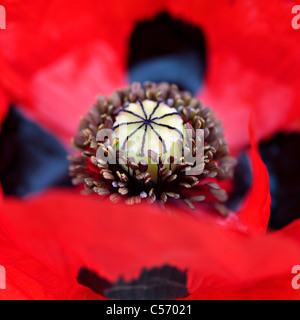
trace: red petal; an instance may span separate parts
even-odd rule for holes
[[[257,144],[254,135],[253,120],[250,125],[250,129],[251,151],[251,155],[253,171],[253,178],[252,187],[248,196],[246,200],[243,209],[239,213],[239,218],[242,224],[246,225],[249,231],[260,231],[264,232],[267,230],[270,214],[271,202],[271,198],[269,188],[269,183],[268,172],[266,167],[259,155]]]
[[[55,273],[38,260],[24,253],[15,246],[0,232],[1,261],[0,259],[1,265],[5,270],[5,279],[3,283],[5,283],[5,290],[1,286],[0,293],[0,299],[4,300],[43,299],[41,300],[74,299],[101,299],[101,296],[93,293],[88,289],[78,284],[75,280],[71,281],[67,281],[64,277]]]
[[[67,145],[69,145],[72,137],[77,130],[79,121],[81,116],[87,113],[90,107],[96,100],[96,96],[100,93],[106,95],[110,95],[116,88],[125,86],[125,79],[124,70],[121,65],[119,59],[109,45],[101,41],[96,42],[76,50],[63,57],[50,66],[36,73],[31,83],[32,97],[34,108],[26,111],[33,117],[49,129],[56,135],[62,138]]]
[[[92,197],[81,197],[71,191],[54,191],[25,202],[13,199],[6,200],[2,209],[1,222],[9,236],[26,252],[37,258],[54,271],[69,279],[75,279],[80,268],[84,266],[96,272],[109,280],[116,281],[122,274],[127,280],[138,277],[143,268],[170,264],[182,270],[188,269],[189,281],[188,285],[190,292],[194,292],[200,285],[204,288],[220,288],[232,289],[256,285],[260,281],[290,275],[292,266],[300,262],[299,238],[291,237],[288,230],[267,235],[250,236],[232,229],[223,227],[202,218],[195,219],[191,216],[173,213],[168,210],[162,211],[154,206],[120,206]],[[293,233],[299,234],[300,222],[296,223]]]
[[[76,131],[81,115],[85,114],[99,93],[109,95],[118,87],[124,86],[126,78],[123,57],[120,53],[125,51],[125,47],[112,33],[114,29],[122,30],[110,21],[110,16],[102,5],[96,1],[68,1],[63,4],[59,1],[39,1],[31,0],[25,4],[20,1],[16,2],[7,1],[5,5],[8,18],[7,28],[1,36],[0,44],[6,50],[2,51],[4,68],[1,67],[0,86],[4,88],[9,81],[9,92],[11,99],[22,104],[30,115],[69,144],[70,138]],[[117,45],[118,50],[113,50],[109,40]]]

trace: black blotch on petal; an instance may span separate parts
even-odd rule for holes
[[[297,133],[284,134],[286,133],[278,133],[270,139],[262,142],[259,145],[260,154],[262,159],[266,165],[268,171],[271,199],[271,212],[268,227],[271,230],[280,229],[289,224],[296,219],[300,218],[300,172],[299,168],[300,144],[300,135]],[[229,195],[229,199],[227,205],[231,210],[236,210],[252,184],[252,174],[251,165],[244,151],[239,158],[235,171],[234,178],[234,191]]]
[[[269,224],[269,229],[279,229],[287,225],[296,219],[300,218],[300,172],[299,168],[300,146],[300,135],[296,133],[285,134],[283,133],[279,133],[271,139],[260,143],[260,150],[261,156],[268,169],[270,185],[271,200],[271,214]]]
[[[226,203],[227,207],[232,210],[237,210],[242,200],[245,196],[252,184],[253,179],[252,172],[248,157],[246,152],[242,152],[237,160],[237,165],[235,166],[234,177],[234,187],[232,191],[229,195],[229,197]]]
[[[82,267],[79,272],[77,278],[78,283],[84,285],[88,287],[93,291],[98,294],[104,295],[104,290],[105,290],[111,287],[111,283],[105,279],[101,277],[100,277],[93,271],[86,269],[88,268]]]
[[[36,124],[28,120],[18,111],[13,107],[11,107],[2,125],[0,136],[0,179],[4,194],[11,195],[26,196],[32,192],[41,190],[47,187],[55,185],[60,185],[71,186],[68,170],[69,162],[67,159],[67,152],[63,147],[53,136],[42,129]]]
[[[137,81],[141,82],[148,81],[159,82],[166,81],[170,83],[176,83],[181,90],[187,90],[194,93],[200,88],[206,68],[206,45],[204,36],[201,30],[187,22],[174,19],[164,12],[160,14],[154,19],[138,23],[130,39],[129,72],[130,82]]]
[[[106,298],[114,300],[171,300],[184,297],[188,295],[187,284],[187,278],[186,271],[183,272],[174,267],[167,265],[150,269],[144,268],[139,278],[127,282],[120,278],[119,282],[112,283],[99,276],[94,272],[83,267],[79,272],[77,279],[78,282],[90,288],[96,293],[104,295]]]

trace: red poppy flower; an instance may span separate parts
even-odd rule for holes
[[[6,290],[0,290],[1,299],[101,299],[125,293],[121,283],[129,284],[136,289],[141,281],[146,281],[150,288],[149,295],[165,285],[165,279],[175,282],[168,290],[174,294],[173,298],[202,299],[260,299],[299,298],[299,292],[292,287],[292,266],[299,264],[299,220],[278,231],[267,231],[270,211],[270,199],[267,169],[259,156],[254,133],[258,140],[282,129],[296,128],[300,117],[297,106],[299,87],[296,76],[300,68],[296,31],[291,28],[291,4],[283,1],[249,2],[245,3],[228,1],[209,3],[202,1],[161,1],[157,4],[152,2],[120,1],[64,1],[28,1],[3,1],[7,12],[7,30],[1,30],[0,44],[4,49],[0,56],[1,73],[0,80],[0,120],[4,119],[8,109],[8,102],[17,104],[24,114],[56,136],[66,147],[77,129],[79,119],[94,101],[96,94],[109,95],[127,82],[128,43],[137,22],[152,19],[164,10],[175,19],[179,18],[201,28],[206,40],[208,65],[203,86],[196,95],[207,104],[211,105],[224,124],[227,139],[232,152],[236,154],[249,143],[248,127],[250,115],[254,117],[250,132],[251,140],[250,156],[253,172],[252,186],[238,209],[225,218],[215,215],[203,206],[198,205],[195,211],[172,204],[163,209],[157,205],[142,204],[131,207],[104,201],[95,196],[82,197],[77,189],[57,188],[34,194],[26,200],[15,197],[1,196],[0,238],[3,255],[0,262],[6,269]],[[153,285],[150,277],[159,274],[160,282]]]

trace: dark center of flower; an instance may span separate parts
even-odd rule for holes
[[[201,201],[206,200],[224,213],[223,209],[219,203],[227,199],[226,192],[220,188],[218,184],[210,179],[221,180],[231,178],[235,161],[229,156],[229,152],[220,123],[215,117],[211,109],[205,107],[187,91],[180,91],[177,86],[166,83],[157,84],[148,82],[143,87],[138,83],[117,91],[108,98],[100,97],[97,102],[81,122],[78,134],[74,141],[74,145],[81,150],[81,155],[70,157],[72,163],[70,170],[74,184],[85,183],[85,193],[95,192],[102,196],[109,195],[113,203],[124,198],[127,204],[139,203],[145,198],[151,203],[157,199],[164,203],[169,199],[183,199],[190,207],[194,209],[193,201]],[[193,189],[193,194],[189,193],[189,189]],[[103,129],[108,133],[102,134]]]

